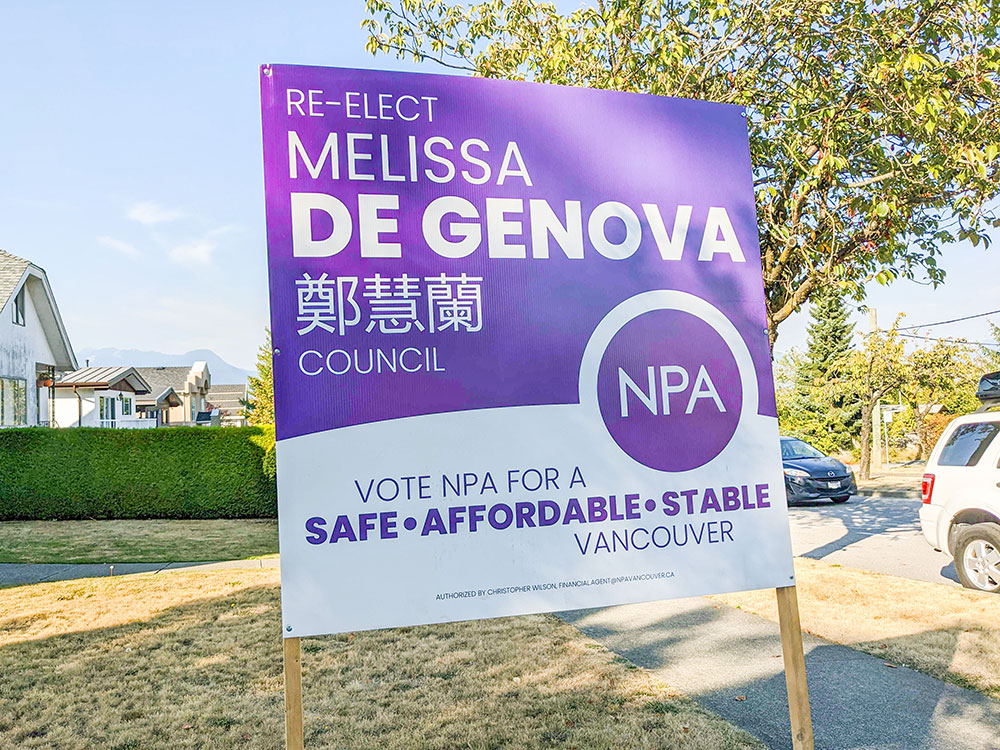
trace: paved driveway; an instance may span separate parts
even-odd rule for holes
[[[847,503],[835,506],[827,501],[790,506],[789,511],[793,552],[797,556],[909,578],[959,586],[952,559],[946,554],[934,551],[922,537],[918,517],[919,497],[855,496]]]

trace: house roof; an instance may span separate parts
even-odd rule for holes
[[[150,392],[150,384],[132,367],[86,367],[66,374],[53,384],[58,388],[79,387],[87,387],[113,389],[124,381],[138,394],[146,394]]]
[[[191,368],[182,366],[173,366],[169,367],[141,367],[136,369],[144,377],[151,387],[151,391],[158,393],[170,388],[179,393],[184,391],[188,376]]]
[[[29,261],[1,250],[0,251],[0,308],[4,307],[11,297],[18,289],[25,272],[31,264]]]
[[[242,400],[246,399],[246,384],[221,384],[211,386],[207,395],[207,399],[210,404],[220,409],[223,413],[235,415],[243,415],[243,407]]]
[[[168,387],[156,395],[152,395],[156,391],[152,391],[143,398],[136,398],[136,404],[142,406],[155,406],[159,407],[166,406],[174,407],[182,405],[182,400],[172,387]]]
[[[0,308],[5,307],[13,295],[24,286],[29,291],[44,334],[55,359],[54,366],[59,370],[73,370],[78,367],[76,359],[47,278],[45,271],[27,260],[0,250]]]
[[[171,388],[178,394],[190,391],[189,384],[193,376],[196,380],[207,375],[207,365],[202,362],[196,362],[191,366],[140,367],[136,369],[150,385],[153,392],[159,393],[167,388]]]

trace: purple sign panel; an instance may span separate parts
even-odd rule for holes
[[[261,75],[285,635],[514,614],[790,583],[791,571],[746,124],[739,107],[653,96],[473,78],[290,66],[263,66]]]

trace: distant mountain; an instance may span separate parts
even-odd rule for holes
[[[229,364],[211,350],[203,349],[190,351],[183,354],[167,354],[151,351],[143,351],[130,349],[102,348],[100,349],[81,349],[76,352],[79,364],[82,368],[89,359],[90,366],[120,366],[143,367],[172,366],[189,366],[196,361],[207,361],[213,384],[238,384],[246,382],[250,372]]]

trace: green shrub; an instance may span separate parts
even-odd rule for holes
[[[34,428],[0,430],[0,520],[29,519],[87,519],[178,518],[185,519],[275,517],[274,427],[216,428],[177,427],[145,430],[80,428],[64,429]]]

